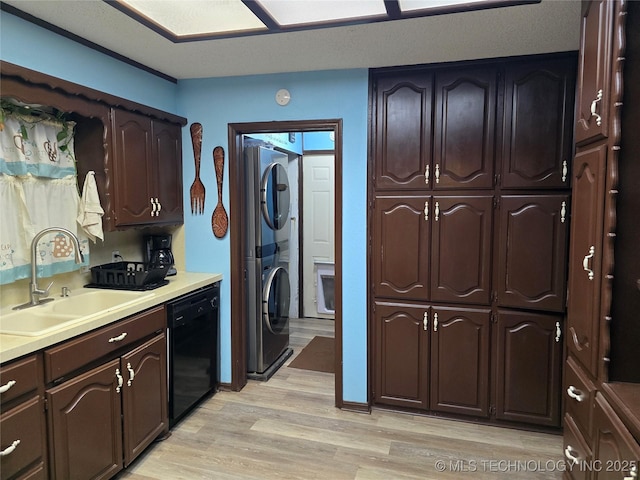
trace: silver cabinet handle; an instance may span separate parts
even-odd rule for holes
[[[4,393],[6,392],[16,384],[16,381],[14,380],[10,380],[10,381],[0,387],[0,394]]]
[[[429,166],[427,163],[425,170],[425,184],[429,185],[429,177],[430,173],[429,170]]]
[[[557,344],[559,342],[561,337],[561,333],[560,322],[556,322],[556,333],[555,340]]]
[[[586,397],[582,391],[576,388],[572,385],[567,388],[567,393],[569,397],[574,399],[579,402],[580,402],[584,401],[585,397]]]
[[[12,444],[5,449],[1,451],[0,452],[0,457],[3,457],[12,453],[20,443],[21,441],[19,440],[15,440]]]
[[[561,205],[561,212],[560,210],[561,216],[561,223],[565,223],[566,217],[566,203],[564,200]]]
[[[150,215],[152,216],[150,217],[154,217],[155,215],[156,210],[156,206],[152,197],[150,197],[151,211]]]
[[[429,213],[429,200],[425,201],[424,214],[425,221],[428,221]]]
[[[634,464],[630,471],[630,475],[624,477],[624,480],[636,480],[638,477],[638,471],[637,464],[638,463]]]
[[[591,109],[590,109],[592,117],[596,117],[596,125],[600,127],[602,123],[602,119],[600,115],[596,113],[597,111],[597,104],[602,100],[603,96],[603,91],[601,88],[597,93],[596,98],[592,101],[591,105]]]
[[[439,207],[439,202],[436,202],[435,205],[435,220],[436,222],[439,221],[440,208]]]
[[[439,183],[440,179],[440,173],[439,164],[436,164],[435,167],[435,179],[436,183]]]
[[[118,386],[116,388],[116,393],[120,393],[121,389],[123,385],[123,378],[120,373],[120,370],[117,368],[115,372],[118,382]]]
[[[115,337],[110,338],[108,341],[109,343],[113,343],[122,341],[127,335],[126,331],[125,333],[124,331],[123,333]]]
[[[438,314],[436,313],[434,313],[434,321],[433,326],[434,332],[437,332],[438,328]]]
[[[574,454],[575,450],[569,445],[565,449],[564,453],[566,458],[574,465],[578,463],[581,459],[579,455],[575,453]]]
[[[566,182],[568,171],[568,165],[566,160],[564,160],[562,166],[562,181],[565,182]]]
[[[135,373],[131,366],[132,365],[128,362],[126,367],[129,373],[129,379],[127,382],[127,386],[131,386],[135,376]]]
[[[592,246],[589,249],[589,253],[584,257],[583,262],[583,268],[587,273],[588,271],[588,276],[589,280],[593,280],[594,276],[594,272],[589,267],[589,262],[594,256],[595,252],[595,248],[596,247]]]
[[[158,198],[156,196],[155,201],[157,205],[156,216],[159,216],[160,212],[162,208],[162,207],[161,203],[160,203]]]
[[[423,330],[426,331],[428,330],[428,313],[426,312],[424,312],[423,319]]]

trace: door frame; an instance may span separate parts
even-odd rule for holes
[[[335,406],[339,408],[343,406],[342,341],[342,148],[343,142],[342,119],[319,120],[275,121],[264,122],[228,123],[229,167],[229,199],[231,280],[231,390],[240,391],[247,384],[247,353],[246,298],[244,286],[244,280],[246,276],[246,264],[242,245],[245,243],[246,233],[242,219],[245,207],[244,180],[245,173],[242,146],[242,136],[246,134],[269,133],[333,131],[335,136],[335,199],[334,212],[335,230],[334,234],[335,250],[335,387]],[[234,221],[234,215],[239,221]]]

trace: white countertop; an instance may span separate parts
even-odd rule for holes
[[[140,292],[140,301],[127,303],[121,308],[112,308],[102,314],[89,316],[74,323],[58,329],[51,333],[38,336],[0,335],[0,364],[37,351],[55,344],[75,337],[135,314],[146,309],[165,303],[199,288],[207,286],[223,279],[221,274],[213,274],[181,272],[174,276],[165,278],[170,281],[168,285],[149,291]],[[74,297],[72,291],[70,298]],[[0,313],[0,322],[2,321]]]

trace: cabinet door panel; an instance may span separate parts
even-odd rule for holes
[[[434,196],[432,212],[432,251],[431,296],[433,301],[489,304],[491,288],[491,238],[493,207],[493,196],[458,196],[452,197]]]
[[[609,112],[608,108],[610,95],[609,87],[610,83],[612,32],[612,19],[614,2],[607,0],[597,0],[584,3],[581,28],[580,51],[578,66],[575,140],[578,145],[608,136]]]
[[[588,372],[595,376],[598,355],[600,290],[603,214],[604,183],[607,145],[599,145],[577,153],[574,159],[572,201],[571,235],[570,237],[568,287],[569,296],[567,304],[567,345],[570,353],[584,365]]]
[[[432,333],[431,350],[431,410],[488,417],[489,379],[490,310],[476,309],[433,307],[431,326]]]
[[[166,344],[165,335],[161,334],[137,348],[122,358],[121,369],[125,378],[125,385],[123,389],[124,439],[125,466],[129,465],[167,426]]]
[[[494,180],[495,107],[496,103],[496,71],[490,68],[478,69],[474,68],[436,74],[435,86],[436,92],[434,112],[434,164],[433,168],[434,188],[439,189],[462,188],[492,188]]]
[[[564,58],[554,61],[546,60],[507,67],[505,85],[505,107],[502,170],[502,186],[506,188],[544,188],[548,187],[565,188],[569,186],[570,177],[568,172],[572,153],[572,141],[574,86],[573,66],[570,59]]]
[[[52,445],[52,464],[53,476],[60,479],[91,478],[109,478],[122,469],[122,411],[120,394],[116,392],[117,382],[116,372],[120,365],[119,360],[113,360],[46,392],[49,407],[48,413],[50,445]]]
[[[157,161],[156,181],[157,185],[156,191],[161,207],[158,218],[158,222],[169,223],[183,223],[182,172],[181,130],[178,125],[155,121],[153,121],[153,156]]]
[[[560,426],[560,396],[562,364],[562,316],[548,315],[500,310],[498,314],[497,339],[496,418],[506,420],[550,426]]]
[[[383,303],[375,302],[375,333],[376,339],[375,362],[376,368],[374,401],[384,404],[424,409],[428,408],[428,359],[429,334],[428,325],[429,306]]]
[[[425,172],[431,158],[431,133],[432,75],[428,73],[409,75],[399,75],[391,77],[382,77],[377,79],[376,108],[376,119],[375,184],[377,189],[425,188],[426,184]]]
[[[153,172],[149,170],[152,156],[151,127],[151,118],[123,110],[113,109],[114,153],[114,179],[117,183],[117,193],[115,198],[116,220],[117,225],[148,223],[152,220],[150,199],[154,194],[155,177]]]
[[[503,196],[500,201],[500,231],[498,249],[498,282],[497,286],[498,302],[500,306],[520,307],[541,310],[563,312],[565,307],[565,284],[566,274],[569,196],[565,195],[536,195],[534,196]]]
[[[622,478],[638,478],[640,467],[640,446],[620,419],[615,413],[602,394],[596,393],[594,416],[594,431],[593,452],[594,458],[600,461],[603,468],[593,472],[593,480],[618,480]],[[635,469],[635,475],[631,474],[631,469]]]
[[[382,297],[422,300],[427,299],[429,292],[429,222],[425,217],[430,197],[418,196],[378,196],[375,200],[374,234],[372,244],[372,254],[375,296]]]

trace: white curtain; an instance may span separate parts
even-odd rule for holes
[[[30,255],[31,241],[38,232],[49,227],[63,227],[78,235],[85,259],[84,266],[89,264],[89,246],[87,237],[76,222],[80,199],[78,191],[73,145],[73,123],[16,115],[5,115],[3,128],[0,132],[0,197],[2,216],[0,223],[0,285],[30,276]],[[38,277],[46,277],[80,268],[75,262],[73,248],[67,237],[61,234],[51,234],[43,237],[36,247]]]

